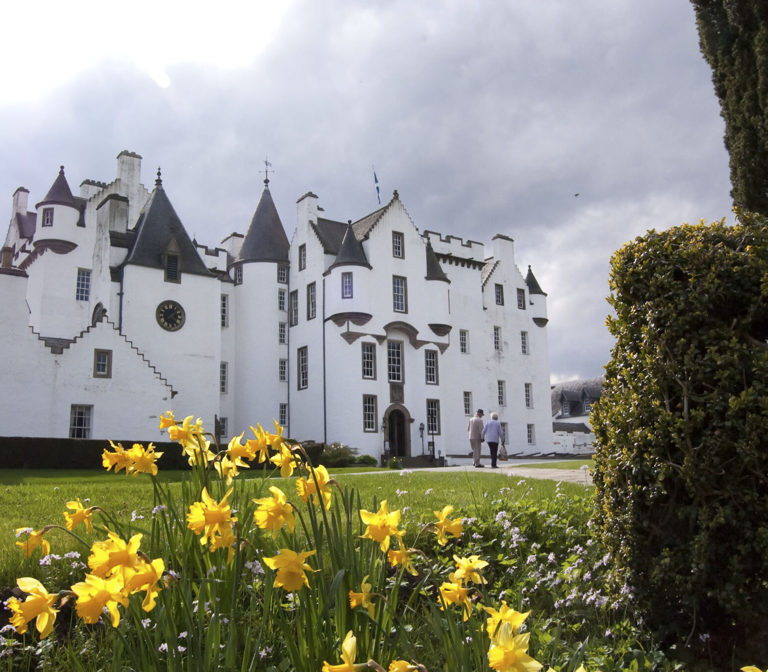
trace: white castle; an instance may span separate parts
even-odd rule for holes
[[[234,233],[212,249],[189,238],[158,177],[151,192],[141,182],[141,156],[125,150],[117,156],[117,178],[108,183],[84,179],[78,196],[73,195],[62,168],[47,194],[29,211],[27,188],[17,188],[0,265],[0,340],[2,344],[0,436],[165,439],[158,429],[160,413],[171,409],[177,418],[193,414],[225,440],[259,423],[269,429],[275,419],[291,438],[325,443],[340,442],[376,457],[460,456],[468,459],[467,421],[477,408],[497,412],[506,429],[508,452],[526,454],[552,451],[546,298],[529,267],[525,278],[515,264],[513,239],[496,234],[488,251],[482,243],[417,229],[396,192],[390,202],[353,223],[328,220],[311,191],[299,198],[296,227],[289,241],[271,196],[267,180],[246,235]]]

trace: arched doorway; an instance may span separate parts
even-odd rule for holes
[[[411,455],[410,444],[410,425],[412,420],[406,408],[396,405],[388,409],[385,415],[386,439],[390,456],[397,457],[408,457]]]

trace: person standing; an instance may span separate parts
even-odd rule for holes
[[[482,438],[488,445],[491,457],[491,468],[497,468],[497,462],[498,446],[500,442],[503,444],[505,439],[502,426],[498,419],[498,413],[492,412],[488,423],[483,427],[482,434]]]
[[[472,453],[474,467],[484,467],[480,462],[481,446],[483,439],[483,431],[484,425],[483,418],[484,414],[482,409],[478,409],[475,416],[470,419],[468,426],[468,435]]]

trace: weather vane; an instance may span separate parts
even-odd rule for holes
[[[265,177],[264,182],[265,186],[268,186],[269,182],[268,172],[275,172],[274,170],[270,170],[271,166],[273,165],[269,162],[267,157],[266,156],[264,160],[265,170],[264,168]]]

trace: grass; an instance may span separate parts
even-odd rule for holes
[[[572,460],[551,462],[544,462],[528,464],[517,464],[513,466],[516,468],[526,468],[549,469],[562,469],[575,470],[579,469],[583,466],[588,466],[590,469],[594,467],[594,460],[590,459],[576,459]]]

